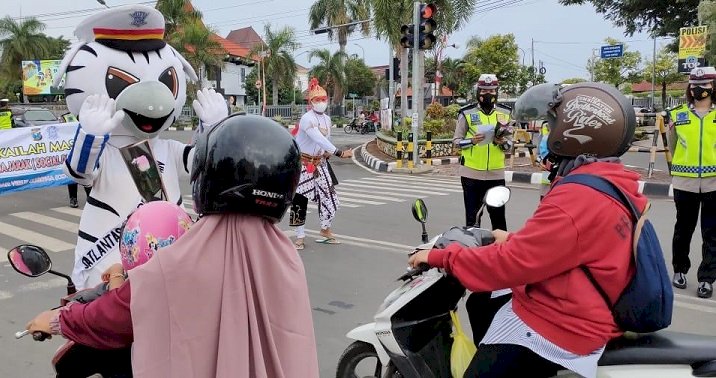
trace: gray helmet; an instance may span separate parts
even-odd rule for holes
[[[550,131],[547,143],[549,151],[558,156],[567,157],[576,157],[580,155],[588,155],[600,158],[620,156],[628,150],[636,127],[636,117],[633,107],[627,98],[612,86],[600,83],[581,83],[567,86],[556,84],[541,84],[528,89],[516,102],[513,109],[513,119],[523,122],[542,119],[548,120]]]

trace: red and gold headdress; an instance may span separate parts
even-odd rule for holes
[[[309,83],[308,92],[308,98],[309,102],[313,99],[317,97],[327,97],[327,93],[326,90],[319,85],[317,78],[313,77],[310,81]]]

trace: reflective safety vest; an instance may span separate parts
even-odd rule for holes
[[[712,110],[701,119],[688,105],[682,105],[668,112],[672,123],[673,122],[677,137],[671,170],[672,176],[691,177],[716,177],[716,110]]]
[[[498,170],[505,168],[505,156],[504,151],[493,143],[488,143],[484,145],[477,145],[461,150],[461,158],[462,164],[470,168],[481,171]],[[478,106],[462,112],[467,122],[467,129],[466,138],[471,138],[478,134],[478,127],[481,125],[487,125],[496,126],[497,122],[506,123],[510,121],[510,115],[506,111],[496,107],[490,114],[485,114]]]
[[[0,130],[5,129],[11,129],[12,127],[12,113],[10,109],[4,109],[0,110]]]

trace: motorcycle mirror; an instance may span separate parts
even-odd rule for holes
[[[13,268],[19,273],[29,277],[38,277],[50,271],[52,264],[48,254],[40,247],[33,245],[21,245],[11,249],[8,253],[8,260]]]
[[[427,207],[425,203],[422,199],[417,199],[413,204],[412,209],[412,213],[415,219],[419,222],[424,224],[427,220],[428,212]]]
[[[494,207],[502,207],[510,200],[511,192],[509,188],[505,186],[497,186],[489,189],[486,193],[484,201],[487,206]]]

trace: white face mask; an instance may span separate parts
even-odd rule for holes
[[[313,110],[314,110],[319,113],[324,113],[327,108],[327,102],[312,102]]]

